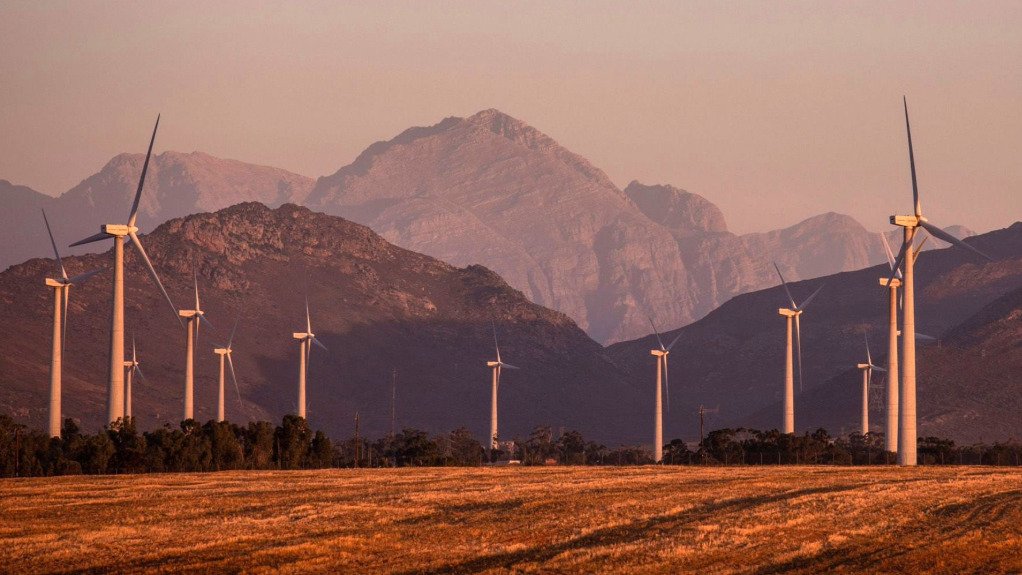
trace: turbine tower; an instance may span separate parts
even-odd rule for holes
[[[890,223],[903,228],[903,243],[892,268],[896,271],[904,260],[903,281],[903,302],[901,372],[899,396],[898,465],[913,466],[917,464],[916,364],[915,350],[916,344],[914,296],[914,267],[915,257],[905,257],[913,245],[917,228],[924,228],[932,235],[951,244],[963,247],[989,260],[987,255],[928,221],[923,215],[920,202],[907,104],[907,99],[903,98],[913,195],[914,211],[912,215],[890,215]]]
[[[883,368],[875,365],[872,361],[867,337],[865,341],[867,358],[867,362],[857,364],[857,366],[862,372],[863,377],[862,382],[862,404],[861,427],[861,434],[865,436],[869,431],[869,387],[871,384],[872,374],[874,370],[881,372],[887,371]]]
[[[799,373],[799,386],[801,392],[802,386],[802,362],[800,324],[800,316],[808,305],[822,289],[822,285],[800,304],[796,303],[776,263],[774,264],[791,306],[790,308],[778,308],[778,314],[786,318],[785,382],[784,389],[783,412],[783,433],[790,434],[795,433],[794,416],[794,381],[793,358],[792,324],[794,318],[794,328],[797,345]]]
[[[239,388],[231,355],[232,353],[232,344],[237,325],[237,319],[226,345],[214,348],[214,353],[219,356],[218,404],[217,405],[217,422],[225,421],[225,357],[230,369],[231,377],[237,392],[239,404],[241,404],[240,388]]]
[[[132,342],[132,352],[130,361],[124,361],[125,375],[125,393],[124,416],[125,420],[133,417],[132,412],[132,382],[134,373],[138,373],[140,379],[144,380],[139,363],[137,359],[135,341],[133,337]]]
[[[887,385],[885,439],[885,450],[889,452],[898,452],[899,387],[898,338],[900,334],[897,324],[898,310],[903,304],[897,293],[897,288],[902,285],[902,273],[900,269],[895,268],[895,258],[885,235],[881,232],[880,236],[882,240],[892,276],[880,278],[880,285],[889,287],[889,307]],[[929,236],[925,236],[915,249],[913,262],[917,257]]]
[[[488,452],[492,455],[492,450],[498,447],[498,392],[500,376],[502,368],[515,369],[519,369],[518,367],[502,362],[495,328],[495,324],[491,324],[493,331],[496,355],[496,361],[487,361],[487,366],[491,368],[492,372],[491,415],[490,436],[488,446]]]
[[[46,278],[45,284],[54,289],[54,305],[50,384],[49,423],[49,432],[51,437],[60,437],[62,412],[61,402],[62,394],[62,357],[66,332],[66,320],[70,290],[71,286],[84,281],[100,270],[95,270],[69,278],[64,268],[44,210],[42,210],[45,225],[54,251],[56,267],[60,275],[58,279]]]
[[[299,340],[300,346],[299,378],[298,387],[297,415],[302,418],[306,418],[306,386],[307,366],[311,351],[311,344],[315,344],[324,350],[328,350],[315,336],[311,327],[311,318],[309,310],[308,298],[306,296],[306,332],[293,332],[293,338]]]
[[[651,316],[647,316],[656,336],[658,348],[650,350],[651,355],[655,356],[657,364],[656,369],[655,405],[654,410],[654,459],[656,463],[661,463],[663,458],[663,426],[662,422],[663,408],[662,390],[666,391],[667,407],[669,412],[669,394],[668,357],[670,351],[680,338],[680,333],[669,345],[665,347]]]
[[[196,275],[193,270],[193,276],[195,299],[195,308],[188,310],[178,310],[178,315],[187,320],[184,324],[186,331],[186,360],[184,390],[184,407],[183,420],[193,419],[194,393],[194,349],[195,343],[198,338],[200,323],[205,322],[207,326],[212,327],[210,323],[204,316],[204,312],[201,308]]]
[[[158,116],[149,145],[136,192],[126,224],[105,224],[101,226],[101,232],[72,244],[71,247],[114,238],[114,257],[112,291],[113,302],[111,315],[110,350],[108,376],[108,411],[107,420],[111,423],[124,416],[124,270],[123,266],[125,237],[129,237],[137,249],[154,281],[159,288],[175,315],[177,311],[162,284],[137,235],[138,229],[135,225],[141,196],[159,122]]]

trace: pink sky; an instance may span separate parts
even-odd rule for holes
[[[62,193],[122,151],[142,151],[156,112],[164,113],[156,150],[203,151],[219,156],[280,167],[314,177],[334,172],[375,140],[389,139],[405,128],[495,107],[527,122],[604,169],[615,182],[669,183],[706,196],[722,208],[733,231],[774,229],[827,210],[851,214],[874,230],[885,226],[887,215],[910,209],[907,157],[900,106],[902,93],[909,97],[925,213],[939,224],[961,223],[981,231],[1009,224],[1022,216],[1022,2],[818,3],[559,3],[413,2],[307,3],[300,7],[244,2],[191,3],[26,3],[0,5],[0,177],[51,194]]]

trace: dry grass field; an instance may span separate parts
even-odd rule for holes
[[[84,477],[0,480],[0,571],[22,573],[76,571],[156,572],[529,573],[646,573],[979,572],[1022,572],[1022,471],[984,468],[861,469],[812,467],[696,469],[649,467],[351,470]]]

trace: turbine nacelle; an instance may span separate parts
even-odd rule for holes
[[[139,231],[137,227],[133,225],[117,224],[105,224],[101,226],[101,231],[107,235],[113,237],[123,237],[128,236]]]
[[[897,278],[889,279],[891,278],[879,278],[879,285],[892,288],[896,288],[901,286],[902,284],[901,280]]]
[[[198,316],[204,316],[205,311],[199,310],[178,310],[178,316],[185,318],[192,318]]]
[[[650,350],[651,355],[659,357],[667,356],[670,352],[665,350],[657,349],[654,349]]]
[[[789,317],[794,317],[798,316],[802,314],[803,310],[794,310],[786,308],[778,308],[778,314],[782,316]]]
[[[293,338],[297,340],[302,340],[311,339],[315,338],[313,333],[301,333],[293,332]]]
[[[228,348],[214,348],[214,353],[218,355],[227,355],[233,352],[232,351],[232,350]]]
[[[872,369],[870,368],[875,367],[868,363],[859,363],[858,365],[857,363],[857,368],[861,370]]]
[[[890,223],[897,226],[911,228],[920,227],[921,223],[927,221],[926,219],[921,216],[911,215],[892,215],[890,218]]]

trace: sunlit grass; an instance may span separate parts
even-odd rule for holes
[[[1022,571],[1022,471],[984,468],[658,468],[650,467],[350,470],[46,478],[0,480],[0,570],[22,573],[89,570],[129,572],[248,571],[427,573],[517,572],[699,573],[847,572]]]

